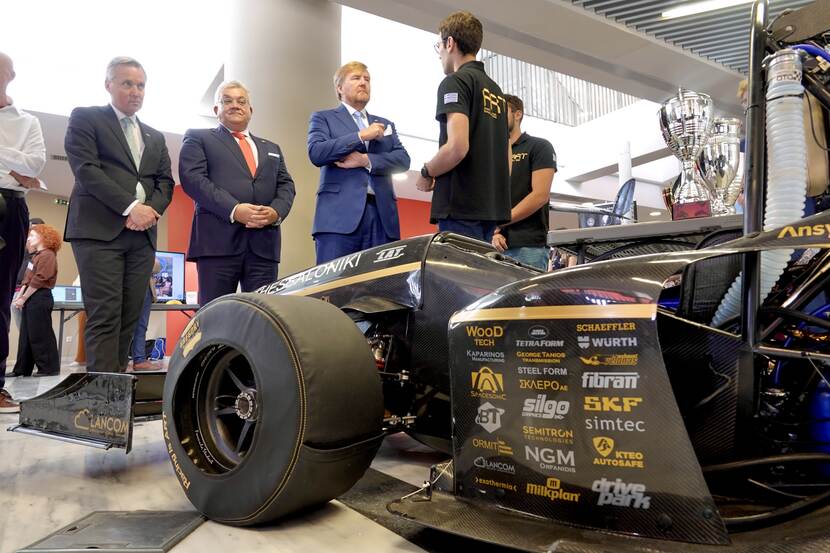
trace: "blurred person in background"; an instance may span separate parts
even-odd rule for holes
[[[60,360],[51,315],[54,302],[52,292],[56,282],[58,269],[56,254],[61,245],[61,236],[55,228],[44,224],[33,225],[27,239],[27,249],[32,255],[23,280],[23,286],[19,295],[13,302],[13,307],[23,312],[19,336],[17,359],[13,372],[5,376],[32,376],[36,365],[39,371],[33,376],[54,376],[60,373]]]

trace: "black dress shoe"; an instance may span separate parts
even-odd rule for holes
[[[13,372],[14,371],[10,371],[5,374],[6,379],[7,378],[11,378],[23,376],[25,375],[18,374]]]

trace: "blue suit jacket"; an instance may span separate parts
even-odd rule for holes
[[[308,135],[308,149],[310,161],[321,169],[312,234],[328,232],[346,234],[356,231],[364,211],[369,180],[375,193],[377,207],[386,235],[395,240],[401,238],[396,200],[390,174],[409,170],[410,157],[399,140],[391,121],[368,113],[369,124],[380,122],[393,130],[392,134],[369,142],[368,153],[363,141],[359,140],[357,124],[343,104],[336,108],[313,113],[310,120]],[[364,168],[342,169],[334,164],[354,151],[368,154],[371,164],[371,173]]]
[[[210,256],[226,256],[244,253],[247,249],[264,258],[279,262],[281,241],[279,225],[257,229],[247,229],[243,224],[230,222],[230,213],[239,202],[271,206],[284,221],[290,211],[295,194],[294,183],[287,169],[281,149],[273,142],[251,135],[259,153],[256,175],[252,177],[236,140],[223,125],[213,129],[190,129],[185,134],[179,160],[179,176],[184,190],[196,202],[187,260]]]

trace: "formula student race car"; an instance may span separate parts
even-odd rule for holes
[[[162,428],[173,468],[192,505],[213,520],[238,526],[266,523],[337,497],[361,479],[386,434],[402,431],[453,457],[434,467],[427,486],[417,495],[390,499],[389,511],[430,527],[530,551],[627,552],[756,551],[817,552],[830,550],[830,217],[830,211],[762,229],[765,182],[760,67],[766,41],[764,0],[753,8],[753,50],[748,134],[745,233],[709,235],[698,249],[625,258],[543,273],[506,258],[484,243],[448,233],[413,238],[350,255],[282,279],[254,293],[225,296],[203,307],[182,333],[166,375],[141,375],[135,391],[130,375],[74,375],[53,392],[21,404],[21,430],[128,447],[133,415],[153,413],[152,386],[163,385]],[[821,103],[830,106],[821,72],[803,77]],[[802,19],[781,17],[777,25],[800,32]],[[805,18],[814,28],[822,13]]]

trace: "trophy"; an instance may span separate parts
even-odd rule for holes
[[[680,159],[683,169],[681,181],[672,195],[673,204],[672,209],[673,219],[680,219],[711,216],[711,196],[704,182],[696,178],[695,161],[709,138],[713,123],[713,103],[708,95],[680,89],[677,95],[664,102],[658,113],[663,138],[671,151]]]
[[[712,210],[716,214],[736,214],[734,205],[741,190],[741,182],[739,178],[735,183],[739,166],[740,156],[740,120],[733,118],[715,118],[712,135],[702,150],[697,160],[697,168],[702,178],[706,182],[714,196]]]

